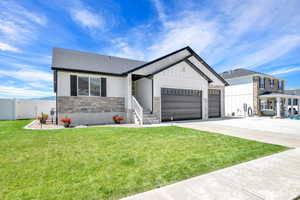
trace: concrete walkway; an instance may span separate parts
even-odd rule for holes
[[[211,200],[223,200],[227,199],[234,200],[259,200],[263,199],[272,200],[290,200],[300,195],[300,148],[297,148],[269,156],[237,165],[207,174],[186,180],[167,186],[129,197],[123,199],[130,200]]]

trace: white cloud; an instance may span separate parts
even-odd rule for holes
[[[198,53],[200,53],[207,48],[210,44],[214,42],[213,38],[214,39],[216,35],[216,25],[214,21],[205,21],[201,19],[202,16],[195,13],[190,13],[175,21],[169,22],[160,35],[156,39],[152,46],[150,48],[150,57],[153,58],[159,57],[170,52],[184,47],[185,46],[190,46],[194,48]],[[198,20],[192,20],[196,18]]]
[[[239,59],[237,59],[236,65],[240,67],[253,68],[270,62],[277,59],[284,55],[296,47],[298,47],[300,43],[300,36],[294,35],[286,35],[288,36],[283,36],[283,37],[270,42],[268,42],[261,48],[256,51],[257,52],[247,54],[243,56]]]
[[[114,40],[113,46],[118,54],[138,58],[143,56],[147,60],[159,57],[170,52],[188,45],[194,49],[212,65],[216,65],[220,68],[227,69],[238,67],[242,67],[255,68],[261,65],[269,63],[278,59],[300,46],[299,38],[300,36],[300,14],[297,8],[300,6],[298,0],[292,0],[287,2],[283,0],[258,2],[255,0],[250,0],[241,4],[239,0],[212,1],[204,8],[196,1],[192,4],[188,2],[189,6],[177,5],[173,5],[168,7],[159,0],[152,0],[152,3],[156,10],[158,19],[161,23],[160,27],[155,23],[149,25],[155,24],[155,28],[141,29],[134,28],[127,33],[127,36],[123,36],[120,45],[116,45]],[[143,36],[136,37],[137,32],[145,33]],[[169,12],[165,11],[167,7]],[[136,41],[140,41],[138,45]]]
[[[269,74],[273,75],[277,75],[288,74],[288,73],[300,71],[300,67],[292,67],[288,68],[284,68],[274,71]]]
[[[8,70],[0,70],[0,75],[4,76],[8,76],[13,78],[16,79],[24,81],[36,81],[49,82],[53,81],[53,75],[50,73],[34,69],[26,68],[22,68],[24,69],[14,70],[16,71]]]
[[[31,82],[33,83],[29,83],[28,85],[34,88],[47,88],[48,86],[44,84],[37,82]]]
[[[102,28],[104,25],[104,21],[102,17],[96,13],[91,10],[87,8],[81,7],[77,7],[79,8],[74,8],[70,10],[70,13],[73,20],[77,23],[83,26],[91,29],[94,28]]]
[[[24,9],[23,8],[23,12],[25,16],[33,22],[34,22],[40,25],[45,26],[47,23],[47,18],[43,15],[39,15],[35,13],[28,11]]]
[[[27,44],[33,40],[37,38],[40,26],[45,26],[47,23],[47,18],[43,15],[34,11],[29,10],[13,1],[2,0],[0,3],[0,41],[5,41],[6,44],[12,46],[17,46],[21,44]]]
[[[27,88],[22,88],[7,86],[0,86],[0,97],[20,98],[29,98],[40,97],[53,96],[54,94],[54,93],[46,91],[36,90],[29,89]]]
[[[152,2],[156,10],[160,21],[164,24],[166,23],[166,19],[167,17],[165,13],[163,5],[160,0],[152,0]]]
[[[0,40],[0,50],[3,51],[19,52],[21,51],[17,48],[5,43],[2,43]]]
[[[52,57],[47,55],[43,55],[38,53],[16,54],[11,54],[8,52],[3,52],[2,54],[1,52],[0,66],[15,66],[21,68],[25,67],[34,68],[42,68],[40,67],[45,66],[49,69],[49,67],[51,64],[51,59]],[[30,63],[34,63],[35,65],[36,66],[29,65]],[[24,64],[24,63],[28,63],[29,64]],[[36,65],[39,64],[39,66]]]
[[[131,43],[131,46],[126,39],[127,38],[117,38],[113,40],[112,41],[112,48],[107,49],[107,51],[106,51],[108,55],[111,55],[123,58],[126,58],[138,60],[145,60],[145,52],[142,51],[137,47]],[[138,38],[137,34],[136,36],[135,34],[136,38]]]

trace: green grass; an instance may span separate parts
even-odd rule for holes
[[[260,157],[288,149],[281,146],[256,142],[223,135],[176,127],[161,127],[136,129],[132,128],[91,128],[56,130],[25,130],[21,128],[31,121],[24,120],[20,121],[0,121],[0,199],[114,199],[123,197],[179,181]]]

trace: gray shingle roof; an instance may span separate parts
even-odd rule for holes
[[[128,59],[111,56],[107,56],[98,54],[82,52],[81,51],[71,50],[60,48],[54,48],[53,50],[52,65],[52,69],[60,69],[80,71],[95,72],[113,74],[121,74],[126,72],[146,63],[147,62],[141,61]]]
[[[264,74],[262,73],[261,73],[249,70],[247,69],[239,68],[237,69],[226,71],[220,74],[224,79],[228,79],[240,77],[245,76],[257,74]]]
[[[295,89],[293,90],[285,90],[284,92],[285,94],[296,95],[300,95],[300,89]]]
[[[112,75],[124,75],[130,73],[159,61],[175,54],[179,52],[187,50],[201,63],[220,80],[226,85],[229,84],[217,73],[197,54],[188,46],[183,48],[161,57],[156,59],[149,62],[128,59],[111,56],[99,55],[101,54],[88,53],[74,50],[70,50],[61,48],[53,48],[52,65],[52,70],[63,70],[80,72],[99,73],[104,73]]]

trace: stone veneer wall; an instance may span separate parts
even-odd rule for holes
[[[256,115],[260,115],[259,102],[258,94],[259,86],[259,78],[260,77],[257,76],[253,77],[253,114]]]
[[[153,97],[153,113],[159,120],[160,122],[161,120],[161,97]]]
[[[63,113],[75,113],[80,112],[84,113],[107,112],[125,112],[125,101],[123,97],[89,97],[69,96],[66,96],[62,97],[57,97],[58,105],[58,112]]]
[[[119,114],[126,118],[125,111],[125,99],[122,97],[92,97],[86,96],[82,97],[78,96],[60,96],[62,97],[57,97],[58,113],[59,118],[66,116],[73,118],[74,124],[98,124],[111,123],[113,115]]]

